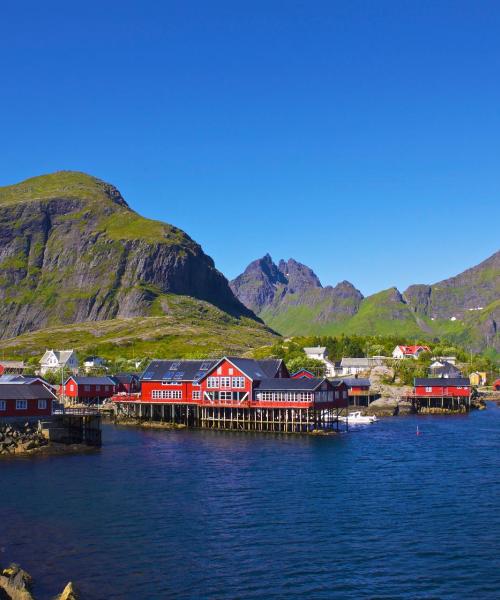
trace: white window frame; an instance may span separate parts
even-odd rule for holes
[[[231,377],[226,376],[222,376],[219,378],[220,384],[220,388],[228,389],[231,388]]]
[[[428,393],[433,391],[433,388],[430,386],[426,386],[425,389],[426,393],[427,391]]]
[[[28,406],[28,404],[27,400],[16,400],[16,410],[27,410]]]
[[[222,401],[232,401],[233,399],[233,392],[231,391],[220,391],[219,394],[219,400]]]
[[[43,410],[47,409],[47,400],[45,399],[39,399],[37,404],[38,410]]]
[[[7,404],[5,400],[1,400],[0,403],[0,411],[6,411],[7,407]]]
[[[201,391],[199,390],[192,390],[192,399],[195,400],[200,400],[201,396]]]
[[[245,378],[243,377],[232,377],[232,387],[238,389],[244,389],[245,387]]]
[[[207,378],[207,388],[212,389],[217,389],[219,386],[219,377],[218,377],[211,376]]]

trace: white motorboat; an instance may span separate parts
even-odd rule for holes
[[[362,415],[360,411],[349,413],[348,417],[338,417],[342,422],[346,422],[350,425],[359,425],[370,424],[377,421],[377,417],[373,415]]]

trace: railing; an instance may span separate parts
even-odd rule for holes
[[[58,408],[53,411],[53,415],[59,415],[80,416],[99,416],[100,414],[99,409],[87,408],[81,408],[61,407],[63,408]]]

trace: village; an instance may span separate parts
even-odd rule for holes
[[[226,430],[321,434],[346,430],[353,425],[371,423],[381,416],[415,413],[463,413],[479,406],[477,388],[486,384],[486,374],[478,372],[463,377],[454,356],[433,357],[427,377],[414,378],[413,387],[384,385],[383,381],[395,361],[413,361],[430,349],[423,345],[397,345],[390,357],[345,358],[332,362],[325,347],[304,347],[304,357],[313,368],[301,368],[291,373],[283,359],[227,357],[212,359],[152,359],[142,372],[108,373],[105,360],[97,356],[86,357],[81,364],[74,350],[46,350],[40,361],[36,374],[28,375],[23,361],[0,361],[0,454],[15,453],[17,447],[12,428],[19,423],[34,434],[25,438],[20,450],[34,450],[45,444],[42,440],[100,446],[100,416],[108,417],[119,423],[175,428],[194,427]],[[492,382],[492,390],[500,391],[500,378]],[[49,383],[55,374],[60,375],[60,384]]]

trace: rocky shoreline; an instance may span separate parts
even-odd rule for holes
[[[33,581],[31,575],[18,565],[13,563],[4,569],[0,569],[0,600],[36,600],[32,593],[32,585]],[[56,596],[54,600],[81,600],[81,596],[72,582],[69,582],[61,593]]]
[[[72,454],[86,452],[95,452],[97,448],[78,443],[72,444],[68,444],[49,441],[45,436],[39,426],[28,423],[23,425],[15,424],[8,424],[0,425],[0,459],[5,458],[35,456],[48,456]]]

